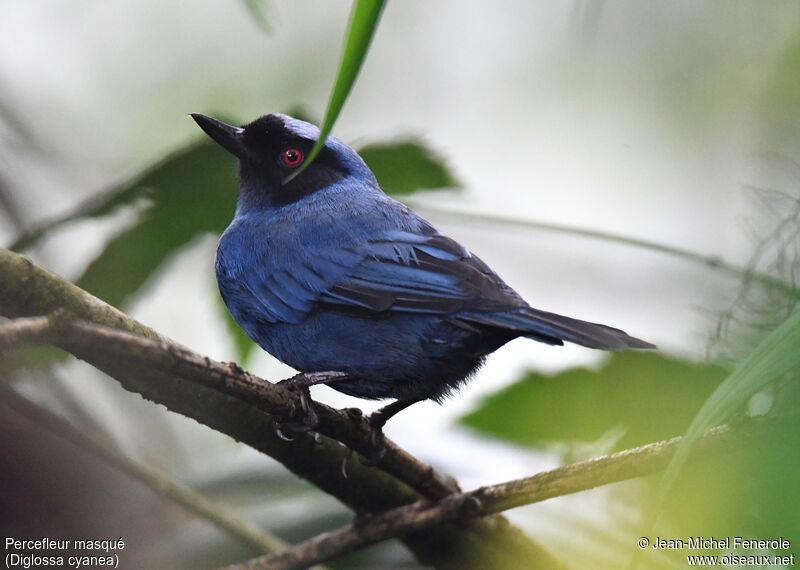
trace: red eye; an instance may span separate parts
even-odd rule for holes
[[[302,163],[304,156],[301,150],[296,148],[288,148],[282,151],[281,160],[283,164],[287,167],[294,168],[298,166]]]

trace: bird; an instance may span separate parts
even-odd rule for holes
[[[304,409],[313,414],[307,386],[320,383],[348,395],[371,400],[394,400],[369,416],[368,423],[378,443],[387,420],[412,404],[429,399],[440,403],[467,382],[490,354],[515,338],[522,337],[550,345],[570,343],[601,350],[652,349],[656,346],[607,325],[588,322],[533,308],[482,260],[405,205],[384,193],[371,170],[353,148],[330,135],[315,160],[305,164],[321,132],[315,125],[284,114],[270,113],[240,127],[197,113],[189,115],[210,138],[234,156],[238,163],[238,195],[234,217],[217,244],[215,269],[219,292],[233,318],[260,348],[301,373],[287,383],[300,391]]]

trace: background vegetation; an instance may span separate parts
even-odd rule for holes
[[[468,389],[443,406],[422,403],[391,422],[386,432],[402,446],[457,478],[465,488],[512,479],[563,464],[757,415],[797,416],[800,361],[798,194],[800,134],[800,11],[796,3],[672,3],[661,6],[592,0],[567,3],[519,3],[498,11],[489,3],[389,3],[335,133],[360,149],[386,191],[408,202],[491,264],[535,306],[619,326],[662,347],[658,353],[606,355],[574,347],[556,349],[518,340],[498,352]],[[40,3],[7,3],[0,14],[0,239],[99,297],[200,352],[239,363],[272,380],[291,371],[261,353],[231,323],[213,287],[213,243],[232,215],[235,193],[231,160],[196,131],[185,113],[202,110],[240,123],[276,109],[315,120],[323,116],[347,19],[348,4],[206,3],[187,11],[153,2],[75,4],[54,0]],[[798,423],[790,420],[779,438],[745,442],[740,453],[669,470],[666,482],[648,477],[511,511],[511,518],[569,565],[619,567],[632,557],[638,536],[746,536],[800,541]],[[41,351],[3,361],[5,382],[76,424],[104,433],[129,456],[163,470],[291,543],[350,519],[340,504],[250,449],[127,393],[88,366]],[[114,531],[136,546],[129,567],[212,568],[253,554],[235,539],[159,498],[135,482],[14,416],[3,418],[3,482],[21,498],[3,508],[5,534]],[[399,544],[385,543],[331,565],[344,568],[415,567],[415,561]],[[375,407],[319,387],[313,396],[335,406]],[[682,565],[683,553],[641,560],[646,567]],[[59,473],[60,485],[41,474],[50,468]]]

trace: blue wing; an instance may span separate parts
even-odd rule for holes
[[[455,324],[505,329],[550,344],[561,344],[564,340],[591,347],[617,350],[627,348],[653,348],[650,344],[630,336],[618,329],[533,309],[483,262],[457,243],[427,226],[420,232],[394,230],[360,244],[351,239],[334,247],[321,247],[298,255],[294,252],[272,252],[275,257],[268,266],[257,264],[255,269],[230,271],[223,256],[218,256],[218,271],[224,296],[236,295],[251,307],[228,303],[238,320],[244,315],[271,323],[302,323],[311,312],[322,308],[355,311],[368,316],[379,316],[394,312],[444,315]]]
[[[336,248],[319,248],[302,256],[287,255],[273,260],[268,266],[257,264],[245,270],[233,270],[222,255],[218,255],[218,272],[224,289],[245,293],[257,310],[259,319],[271,323],[300,323],[315,309],[326,306],[373,313],[384,313],[388,311],[446,314],[466,308],[487,311],[526,305],[523,301],[484,264],[456,242],[431,229],[429,235],[399,230],[387,232],[379,238],[357,245],[352,243]]]
[[[605,325],[578,320],[532,308],[495,273],[485,264],[456,242],[440,234],[422,235],[406,232],[393,232],[384,239],[370,242],[369,255],[362,260],[352,273],[338,281],[320,297],[320,303],[356,307],[373,312],[411,312],[446,315],[448,321],[463,327],[470,324],[509,331],[549,344],[563,344],[564,340],[589,347],[616,350],[628,348],[655,348],[651,344],[629,336],[623,331]]]
[[[303,258],[288,256],[268,265],[254,264],[245,269],[227,261],[220,250],[217,257],[217,273],[221,291],[229,306],[228,297],[236,297],[240,303],[244,301],[252,307],[251,315],[257,315],[258,320],[270,323],[300,323],[315,309],[323,293],[352,271],[364,257],[362,252],[350,248],[331,251],[316,251],[313,255]]]
[[[350,274],[342,278],[322,294],[320,301],[326,305],[353,307],[379,313],[387,311],[446,314],[465,309],[488,311],[526,305],[501,279],[476,257],[456,242],[434,231],[427,235],[398,230],[388,233],[380,238],[369,242],[366,255]]]

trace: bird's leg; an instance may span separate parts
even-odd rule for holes
[[[379,409],[371,414],[367,419],[370,430],[370,442],[375,450],[375,459],[378,460],[386,453],[385,437],[383,433],[383,427],[389,419],[401,411],[414,404],[421,401],[419,398],[412,400],[397,400]]]
[[[278,382],[278,384],[297,393],[299,397],[302,410],[304,414],[302,422],[303,427],[300,431],[311,429],[317,425],[318,421],[318,416],[314,410],[309,388],[314,385],[324,384],[347,377],[344,372],[322,372],[300,373],[290,378]],[[278,430],[279,438],[282,434]],[[279,429],[281,424],[277,424]]]

